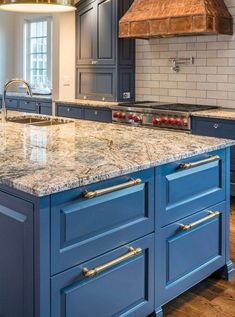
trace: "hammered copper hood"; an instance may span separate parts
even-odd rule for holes
[[[133,4],[119,22],[119,37],[124,38],[143,38],[160,37],[207,34],[224,34],[233,35],[233,20],[223,0],[134,0]]]

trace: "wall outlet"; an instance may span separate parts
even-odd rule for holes
[[[130,99],[131,97],[131,93],[129,92],[124,92],[123,95],[123,99]]]

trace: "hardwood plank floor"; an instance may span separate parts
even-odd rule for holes
[[[197,285],[171,302],[164,306],[164,317],[235,317],[235,277],[231,282],[220,280],[210,277]],[[235,199],[232,199],[231,202],[231,226],[230,224],[231,232],[231,258],[235,265]]]

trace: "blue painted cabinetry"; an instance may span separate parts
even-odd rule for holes
[[[78,2],[77,11],[77,33],[76,37],[77,49],[77,89],[76,98],[108,101],[117,101],[134,100],[135,90],[135,41],[126,39],[118,39],[118,22],[120,18],[130,6],[133,0],[86,0]]]
[[[155,312],[158,317],[163,316],[161,306],[216,271],[221,276],[229,278],[233,275],[233,266],[229,258],[229,178],[227,174],[229,170],[229,148],[153,168],[44,197],[38,198],[0,185],[0,249],[1,253],[0,272],[1,287],[0,292],[0,315],[7,317],[111,317],[115,316],[146,317]]]
[[[56,114],[57,116],[73,118],[77,119],[81,119],[93,121],[111,123],[112,121],[112,110],[110,109],[98,107],[90,107],[86,106],[86,107],[78,105],[61,104],[57,103],[59,104],[56,104]]]
[[[6,100],[6,105],[9,110],[24,112],[41,114],[50,115],[52,115],[52,102],[50,101],[44,101],[39,100],[35,97],[31,98],[17,97],[8,97]],[[0,97],[0,108],[2,105],[2,100]]]
[[[195,134],[209,136],[214,137],[231,139],[235,139],[235,122],[232,120],[219,119],[213,118],[193,117],[192,120],[192,133]],[[235,197],[235,146],[234,146],[232,147],[231,148],[231,195]]]

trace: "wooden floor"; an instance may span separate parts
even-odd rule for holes
[[[208,278],[190,290],[169,303],[164,308],[164,317],[235,317],[235,278],[229,282],[212,278]],[[231,258],[235,265],[235,198],[231,202]]]

